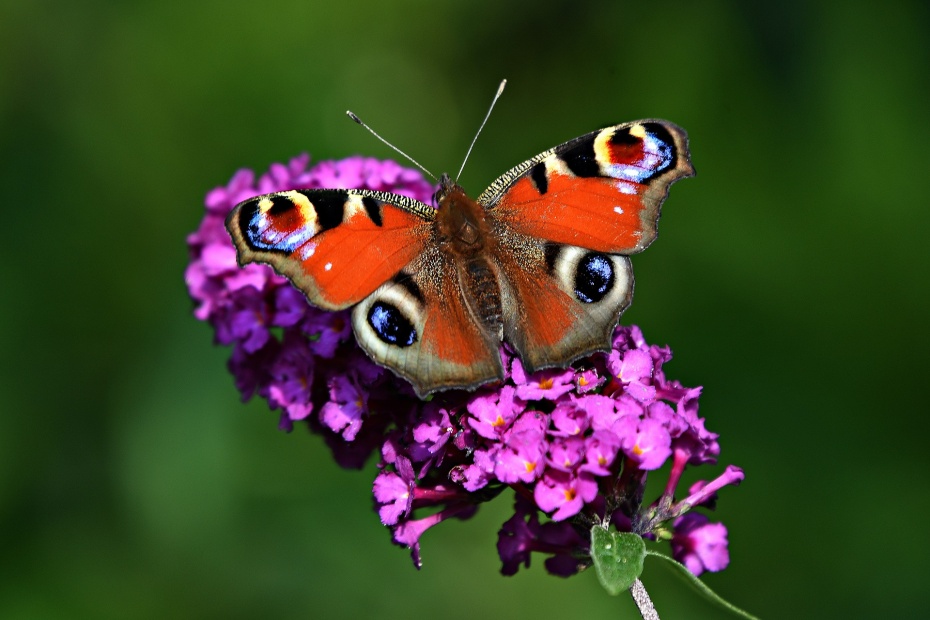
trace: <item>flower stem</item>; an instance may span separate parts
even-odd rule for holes
[[[630,591],[643,619],[644,620],[660,620],[659,616],[642,582],[637,578],[630,587]]]

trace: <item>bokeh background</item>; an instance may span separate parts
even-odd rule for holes
[[[649,340],[674,347],[669,375],[706,388],[701,407],[709,428],[721,434],[722,462],[745,467],[745,484],[723,492],[717,515],[730,529],[731,567],[705,580],[723,596],[763,617],[928,617],[928,543],[928,250],[930,179],[930,9],[923,2],[744,2],[358,1],[7,1],[0,3],[0,218],[0,618],[334,618],[355,616],[472,618],[635,618],[629,597],[608,598],[591,572],[566,580],[547,576],[540,563],[512,578],[500,577],[494,541],[511,503],[502,497],[468,522],[447,522],[424,536],[424,569],[418,573],[370,508],[372,472],[337,469],[319,438],[304,432],[283,434],[262,402],[241,405],[209,328],[193,319],[182,277],[187,258],[184,238],[201,219],[203,196],[243,166],[259,170],[307,150],[316,159],[392,154],[342,114],[351,109],[435,172],[455,171],[501,77],[510,83],[460,180],[475,195],[504,169],[555,144],[605,125],[645,117],[668,118],[689,130],[697,176],[673,187],[656,245],[635,260],[638,297],[623,321],[639,323]],[[644,579],[664,618],[726,618],[659,566],[648,565]]]

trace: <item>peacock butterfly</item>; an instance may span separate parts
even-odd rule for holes
[[[685,130],[663,120],[644,120],[607,127],[563,143],[520,164],[500,176],[475,201],[444,173],[432,206],[401,195],[366,190],[322,189],[283,191],[251,198],[235,206],[225,224],[236,246],[240,265],[253,262],[267,263],[301,290],[313,305],[329,310],[352,309],[352,324],[357,341],[373,360],[410,381],[420,397],[438,390],[475,387],[504,376],[499,347],[504,339],[515,349],[527,371],[565,365],[595,351],[609,349],[614,328],[633,297],[633,273],[628,255],[643,251],[656,237],[661,205],[673,181],[693,175]]]

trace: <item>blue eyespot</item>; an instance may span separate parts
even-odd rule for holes
[[[576,269],[575,282],[575,293],[578,299],[585,303],[594,303],[604,298],[612,288],[614,280],[614,269],[611,261],[606,255],[595,253],[589,253],[580,260]]]
[[[378,301],[373,304],[369,310],[367,320],[377,336],[385,343],[401,347],[411,346],[417,339],[417,334],[415,328],[400,311],[397,307],[384,302]]]

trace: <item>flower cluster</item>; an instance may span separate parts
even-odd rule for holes
[[[689,510],[697,506],[712,507],[717,489],[743,480],[742,470],[731,465],[715,480],[693,484],[684,500],[674,497],[685,466],[715,463],[720,450],[716,434],[707,431],[697,412],[701,388],[687,388],[665,376],[664,365],[672,358],[670,349],[648,344],[637,327],[617,327],[610,352],[594,354],[566,368],[527,373],[508,345],[502,346],[505,380],[470,392],[455,390],[440,393],[427,401],[419,400],[406,382],[371,362],[353,342],[347,314],[322,311],[307,304],[302,294],[264,265],[237,266],[235,251],[222,223],[234,204],[258,194],[295,188],[348,187],[395,192],[428,202],[435,190],[419,173],[392,162],[358,157],[308,167],[309,157],[301,156],[284,165],[276,165],[256,181],[251,171],[239,171],[226,187],[211,190],[206,199],[206,214],[200,228],[188,238],[192,259],[185,275],[197,318],[211,323],[219,343],[233,346],[229,367],[245,400],[257,394],[280,412],[280,426],[288,431],[301,422],[323,435],[340,466],[360,468],[372,453],[380,453],[380,470],[372,485],[376,508],[383,523],[391,528],[394,541],[411,549],[415,565],[420,566],[420,538],[427,529],[451,517],[466,518],[507,488],[514,489],[515,513],[499,530],[498,549],[504,574],[514,574],[534,551],[548,556],[544,565],[552,574],[569,575],[590,564],[587,532],[593,524],[609,520],[616,529],[671,541],[674,556],[696,574],[724,569],[729,562],[725,527]],[[669,462],[672,467],[663,494],[649,505],[643,502],[646,475]]]

